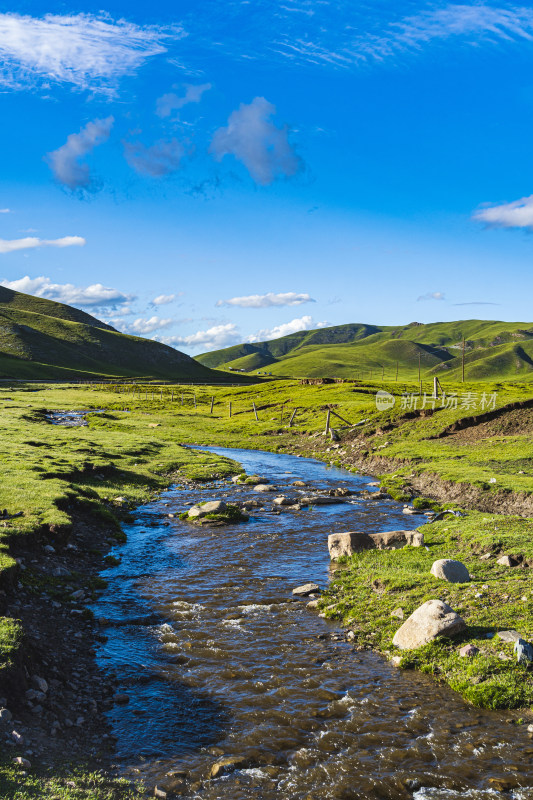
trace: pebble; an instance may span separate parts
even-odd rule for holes
[[[459,650],[459,655],[464,658],[465,657],[472,657],[479,653],[479,648],[471,644],[467,644]]]
[[[11,721],[12,717],[12,713],[6,708],[0,708],[0,721],[1,723],[5,723]]]

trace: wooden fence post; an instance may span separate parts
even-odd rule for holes
[[[289,423],[289,427],[291,427],[293,421],[298,409],[296,408],[295,408],[290,418]]]
[[[210,414],[214,413],[213,412],[214,402],[215,399],[214,396],[211,397],[211,401]]]
[[[231,419],[232,413],[232,404],[230,400],[229,405],[229,416]]]
[[[331,411],[328,409],[327,413],[326,426],[324,434],[325,435],[327,436],[328,433],[330,428],[330,419]]]
[[[253,403],[253,409],[256,421],[258,421],[258,416],[256,406],[254,400]]]

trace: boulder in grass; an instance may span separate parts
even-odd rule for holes
[[[465,583],[471,580],[467,567],[462,562],[452,559],[439,559],[434,562],[431,568],[431,574],[435,577],[451,583]]]
[[[463,619],[448,605],[438,598],[426,602],[412,613],[398,630],[393,639],[393,644],[402,649],[415,649],[429,643],[440,636],[450,638],[467,629]]]
[[[518,562],[516,559],[509,555],[505,555],[499,558],[498,558],[496,563],[502,566],[512,567],[517,566]]]

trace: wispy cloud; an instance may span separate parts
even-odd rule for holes
[[[172,112],[180,109],[190,103],[199,103],[204,93],[213,87],[209,82],[201,85],[193,85],[189,84],[185,86],[185,95],[179,96],[175,93],[167,93],[158,98],[156,102],[156,113],[159,117],[164,118],[170,116]]]
[[[533,9],[523,6],[497,6],[479,2],[474,4],[460,3],[447,3],[439,7],[435,5],[417,13],[401,17],[396,9],[392,8],[390,14],[396,16],[383,25],[382,17],[368,13],[368,8],[357,9],[352,5],[341,3],[334,8],[327,4],[310,18],[304,29],[291,25],[290,19],[271,46],[273,50],[289,59],[312,64],[346,68],[361,64],[394,61],[406,56],[420,54],[424,49],[448,42],[463,43],[467,45],[510,43],[530,43],[533,39]],[[326,14],[330,23],[326,25]],[[357,30],[365,30],[362,35]]]
[[[12,281],[2,280],[0,285],[21,292],[76,306],[89,307],[116,307],[127,303],[134,299],[134,295],[125,294],[116,289],[106,287],[99,283],[84,287],[77,287],[72,284],[55,284],[47,277],[42,276],[35,278],[25,277]]]
[[[86,156],[97,146],[108,140],[114,120],[113,116],[103,119],[97,119],[86,124],[78,133],[69,135],[65,144],[55,151],[48,154],[47,159],[57,181],[63,185],[73,190],[81,189],[88,190],[94,184],[89,167],[82,159]]]
[[[2,13],[0,17],[0,84],[12,89],[25,89],[48,85],[52,82],[71,85],[79,90],[112,91],[121,77],[134,73],[148,59],[166,52],[166,43],[184,37],[184,31],[179,27],[139,26],[125,20],[115,21],[107,15],[82,14],[60,15],[48,14],[40,18],[12,13]]]
[[[139,174],[150,177],[164,177],[178,170],[184,153],[183,145],[176,139],[160,140],[148,147],[139,142],[135,143],[124,143],[124,149],[125,157],[129,165]]]
[[[327,326],[326,322],[315,323],[311,316],[307,315],[294,319],[292,321],[276,326],[270,329],[262,329],[253,335],[248,337],[247,341],[251,343],[279,338],[293,333]]]
[[[302,168],[302,162],[295,152],[289,141],[287,125],[280,128],[273,123],[272,118],[277,109],[263,97],[255,97],[250,104],[243,104],[229,116],[227,127],[219,128],[215,133],[209,150],[219,162],[225,155],[232,155],[245,166],[254,181],[260,185],[269,185],[278,177],[292,177]]]
[[[467,302],[455,303],[452,305],[457,306],[484,306],[488,305],[493,306],[498,306],[502,304],[498,303],[485,301],[470,301],[472,302]]]
[[[162,294],[155,297],[152,301],[152,305],[158,306],[167,304],[172,303],[176,299],[177,295],[175,294],[170,294],[168,295]]]
[[[0,214],[7,214],[11,212],[12,211],[8,208],[2,208],[4,209],[0,209]]]
[[[301,304],[315,301],[309,294],[289,292],[283,293],[270,293],[272,292],[261,295],[257,294],[247,296],[235,297],[225,300],[217,300],[216,307],[233,306],[244,308],[266,308],[276,306],[296,306]]]
[[[8,240],[0,239],[0,254],[3,254],[26,249],[33,249],[43,247],[57,247],[61,248],[73,246],[84,246],[86,241],[83,237],[77,236],[68,236],[51,240],[42,239],[35,237],[28,237],[12,240]]]
[[[445,296],[443,292],[436,291],[434,292],[429,292],[425,294],[418,297],[416,301],[421,301],[434,300],[441,301],[445,300]]]
[[[474,220],[484,223],[488,226],[493,227],[533,229],[533,195],[511,202],[478,209],[473,215]]]

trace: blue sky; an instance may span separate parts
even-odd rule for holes
[[[245,341],[256,341],[319,326],[355,322],[390,324],[471,318],[531,321],[533,198],[532,122],[533,118],[533,7],[505,3],[348,2],[344,0],[273,0],[158,3],[110,2],[104,8],[28,1],[0,15],[0,78],[2,183],[0,189],[0,281],[13,288],[79,306],[125,331],[159,339],[192,354]]]

